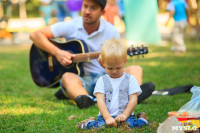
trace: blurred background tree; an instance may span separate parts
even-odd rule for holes
[[[15,18],[19,18],[20,14],[19,16],[20,12],[20,2],[26,1],[25,2],[26,13],[28,18],[33,17],[37,17],[39,16],[39,12],[38,7],[39,9],[40,1],[38,0],[1,0],[1,4],[3,9],[1,9],[1,13],[2,11],[4,15],[6,14],[10,14],[10,16],[8,17]],[[7,8],[8,8],[9,5],[12,9],[8,10]]]

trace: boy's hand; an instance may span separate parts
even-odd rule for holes
[[[125,122],[127,118],[128,117],[124,114],[120,114],[122,115],[118,115],[115,119],[118,123],[121,122]]]
[[[106,125],[109,127],[117,126],[117,124],[114,118],[110,117],[106,119],[105,118]]]

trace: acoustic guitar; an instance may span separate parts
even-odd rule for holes
[[[93,59],[97,59],[99,57],[100,53],[101,52],[89,52],[89,51],[88,47],[84,41],[80,40],[72,40],[62,43],[52,40],[50,40],[55,46],[63,50],[65,50],[76,55],[76,56],[72,58],[72,64],[71,64],[67,66],[63,66],[59,63],[55,57],[51,55],[37,47],[33,44],[31,47],[30,52],[30,70],[32,78],[35,84],[39,86],[40,87],[54,88],[59,86],[59,81],[64,73],[67,72],[71,72],[81,76],[85,75],[84,74],[83,67],[83,63],[89,61]],[[148,48],[146,47],[134,47],[132,46],[127,49],[127,54],[130,56],[147,54],[148,52]]]

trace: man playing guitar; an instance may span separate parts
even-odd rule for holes
[[[66,66],[72,63],[72,59],[75,55],[67,51],[60,49],[51,43],[49,39],[53,38],[62,37],[66,38],[66,40],[77,39],[83,40],[88,45],[90,52],[99,52],[102,44],[106,40],[113,38],[113,37],[120,38],[119,34],[113,25],[100,18],[104,12],[104,8],[106,4],[107,0],[83,0],[81,12],[82,17],[76,18],[68,22],[60,22],[52,25],[31,33],[30,38],[36,46],[54,56],[55,56],[58,61],[62,66]],[[99,77],[105,74],[104,68],[100,64],[101,58],[93,60],[89,62],[84,63],[84,76],[79,76],[73,73],[69,72],[64,73],[60,83],[61,89],[55,94],[57,98],[62,99],[73,99],[77,104],[79,108],[86,108],[90,106],[95,104],[92,95],[94,88],[96,82]],[[138,99],[138,103],[144,100],[150,96],[155,88],[154,83],[147,83],[140,86],[143,92]],[[125,72],[135,76],[140,85],[142,84],[142,68],[139,66],[129,66],[125,68]]]

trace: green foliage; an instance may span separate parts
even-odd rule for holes
[[[0,132],[6,132],[10,133],[17,132],[77,132],[81,130],[75,129],[75,125],[79,122],[91,116],[97,117],[98,111],[97,105],[87,109],[80,110],[77,106],[75,106],[73,101],[60,101],[55,98],[54,95],[58,88],[54,89],[42,88],[37,87],[32,81],[29,68],[29,52],[30,46],[2,46],[0,49]],[[190,84],[200,86],[200,71],[199,67],[200,57],[200,42],[187,41],[187,53],[182,55],[175,55],[169,50],[169,46],[165,47],[157,46],[149,46],[150,52],[146,55],[144,59],[135,59],[136,65],[141,65],[143,68],[143,78],[144,82],[154,81],[157,90]],[[191,99],[192,93],[184,93],[171,96],[152,96],[136,107],[135,113],[145,111],[150,120],[150,125],[143,127],[140,129],[127,129],[123,127],[113,128],[107,128],[89,131],[92,132],[144,132],[142,133],[156,132],[158,125],[166,119],[169,111],[176,111],[188,101]],[[69,120],[67,119],[72,115],[76,116],[76,118]],[[133,63],[130,58],[127,65],[131,65]]]
[[[27,12],[27,17],[39,17],[39,9],[40,1],[38,0],[27,0],[26,6]]]
[[[38,0],[26,0],[26,10],[27,16],[28,18],[33,17],[39,17],[39,11],[40,1]],[[12,4],[11,9],[11,13],[10,15],[12,15],[9,17],[14,18],[19,18],[19,7],[20,9],[19,3],[14,3],[16,4]],[[9,3],[7,2],[2,2],[4,11],[4,15],[6,15],[8,11],[8,7]]]

